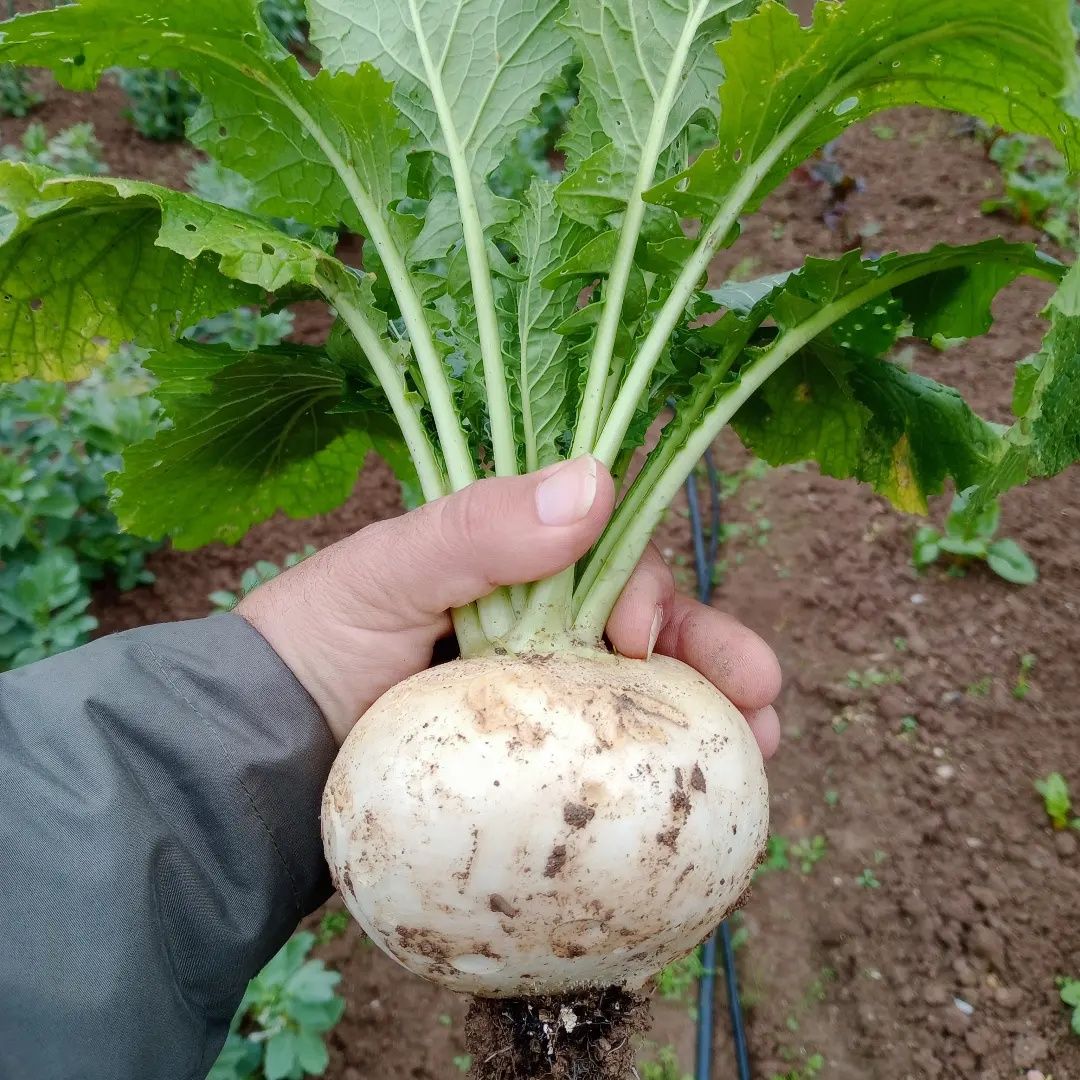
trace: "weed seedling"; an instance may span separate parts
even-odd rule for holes
[[[260,560],[244,571],[241,577],[239,591],[216,590],[208,596],[215,613],[226,613],[233,610],[242,598],[259,586],[277,577],[286,569],[290,569],[317,552],[315,547],[309,544],[302,551],[288,554],[281,565],[265,560]]]
[[[959,494],[954,500],[943,532],[930,525],[918,528],[914,538],[912,562],[921,572],[943,558],[947,559],[950,576],[963,576],[973,560],[985,562],[993,572],[1006,581],[1020,585],[1029,585],[1038,580],[1038,568],[1015,540],[994,538],[1000,523],[1000,507],[996,501],[987,505],[984,510],[973,518],[968,512],[968,500]]]
[[[860,887],[871,889],[877,889],[881,887],[881,883],[871,868],[864,868],[857,879],[857,882]]]
[[[655,1061],[641,1063],[639,1070],[641,1080],[690,1080],[689,1076],[682,1071],[675,1048],[669,1044],[659,1049],[656,1054]]]
[[[895,668],[885,673],[875,668],[870,668],[863,671],[851,670],[847,673],[846,681],[849,688],[859,690],[866,690],[879,687],[900,684],[903,680],[903,673]]]
[[[336,910],[325,913],[321,920],[316,936],[316,945],[321,946],[345,934],[351,921],[346,910]]]
[[[825,855],[827,851],[827,843],[825,837],[821,835],[816,835],[811,838],[800,840],[791,847],[791,855],[796,861],[802,874],[806,875],[810,874],[814,867]]]
[[[1071,1030],[1075,1035],[1080,1036],[1080,979],[1062,977],[1057,981],[1060,992],[1061,1001],[1071,1010]]]
[[[1027,698],[1031,688],[1030,677],[1037,663],[1037,657],[1031,653],[1027,653],[1020,657],[1019,670],[1017,680],[1012,690],[1013,697],[1017,700],[1023,701]]]
[[[794,1069],[782,1074],[774,1074],[769,1080],[812,1080],[821,1075],[826,1059],[820,1054],[816,1053],[808,1057],[803,1067]]]
[[[655,977],[656,989],[663,1000],[679,1003],[686,1003],[688,996],[705,971],[699,949],[665,968]]]
[[[789,840],[785,837],[775,834],[768,837],[766,849],[766,857],[756,872],[757,877],[773,871],[782,871],[790,868],[790,861],[789,854],[791,845]]]
[[[1080,818],[1070,818],[1072,810],[1072,802],[1068,784],[1062,774],[1055,772],[1035,782],[1035,789],[1043,798],[1045,811],[1054,829],[1060,831],[1070,828],[1080,830]]]

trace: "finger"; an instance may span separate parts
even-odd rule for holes
[[[744,713],[751,731],[755,738],[763,756],[767,760],[775,754],[781,739],[781,730],[778,714],[773,706],[768,706],[762,709]]]
[[[609,472],[592,457],[586,456],[526,476],[485,480],[401,517],[367,528],[341,545],[335,557],[348,563],[352,585],[350,601],[367,603],[405,624],[471,603],[501,586],[541,580],[569,567],[587,551],[603,529],[614,504],[614,488]]]
[[[661,631],[666,612],[671,610],[674,593],[674,583],[671,571],[657,548],[650,544],[618,600],[607,623],[607,636],[613,647],[622,655],[646,660],[651,654]]]
[[[781,687],[781,670],[775,654],[763,639],[729,615],[685,597],[676,596],[657,642],[656,651],[683,661],[705,676],[740,709],[750,711],[764,709],[775,701]]]

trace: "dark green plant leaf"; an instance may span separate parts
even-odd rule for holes
[[[1039,353],[1020,367],[1014,397],[1017,419],[1002,438],[1002,451],[993,469],[968,495],[968,515],[978,515],[1002,492],[1031,478],[1055,476],[1080,458],[1080,266],[1075,266],[1068,274],[1046,310],[1052,326]]]
[[[394,440],[383,418],[358,412],[334,412],[346,395],[346,374],[318,351],[287,346],[257,351],[239,358],[230,350],[193,347],[148,362],[159,381],[156,393],[173,425],[150,440],[127,449],[122,472],[111,477],[114,510],[125,527],[148,537],[170,536],[178,548],[193,548],[212,541],[236,542],[251,525],[280,510],[294,517],[306,517],[335,508],[350,495],[367,453],[373,448],[371,429],[380,428],[384,445]]]

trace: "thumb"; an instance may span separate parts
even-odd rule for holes
[[[563,570],[585,554],[601,532],[614,506],[614,486],[610,474],[595,458],[585,456],[524,476],[483,480],[406,515],[366,529],[340,545],[339,557],[355,567],[354,587],[348,601],[359,602],[405,624],[413,624],[477,600],[500,586],[536,581]]]

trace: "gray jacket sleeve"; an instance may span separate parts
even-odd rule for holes
[[[219,1050],[246,983],[286,940],[300,918],[330,895],[318,824],[319,799],[336,748],[318,708],[260,635],[239,617],[229,615],[126,632],[0,677],[0,1077],[51,1080],[203,1080]]]

